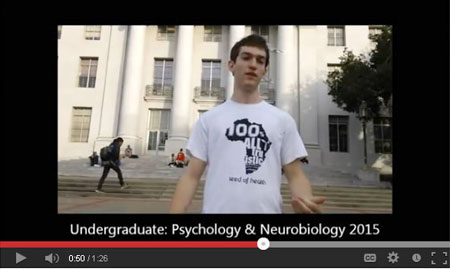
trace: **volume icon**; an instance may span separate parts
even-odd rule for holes
[[[50,254],[45,256],[45,261],[49,262],[51,264],[60,262],[59,261],[59,255],[57,254],[50,253]]]

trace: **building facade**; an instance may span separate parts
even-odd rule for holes
[[[169,155],[184,147],[192,129],[200,115],[229,98],[233,89],[233,78],[227,67],[231,47],[244,36],[254,33],[262,35],[268,42],[270,50],[270,63],[268,71],[260,86],[261,96],[268,102],[289,113],[295,119],[300,134],[308,151],[310,164],[340,168],[344,170],[355,171],[364,166],[364,140],[361,122],[356,115],[344,111],[331,101],[326,82],[328,72],[337,68],[345,47],[357,54],[368,53],[374,45],[369,38],[369,33],[375,33],[378,28],[367,26],[243,26],[202,25],[190,26],[153,25],[149,26],[58,26],[58,159],[63,160],[86,157],[110,142],[114,137],[121,136],[125,140],[124,145],[130,145],[134,153],[140,155]],[[391,116],[387,114],[367,124],[366,143],[368,164],[373,166],[389,164],[392,154]]]

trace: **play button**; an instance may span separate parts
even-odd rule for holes
[[[16,264],[20,263],[21,262],[26,259],[28,258],[24,256],[17,252],[16,253]]]

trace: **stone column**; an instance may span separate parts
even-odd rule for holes
[[[193,91],[194,90],[191,86],[193,49],[194,33],[194,26],[178,26],[178,33],[176,53],[176,57],[174,63],[175,67],[174,88],[169,135],[165,148],[165,154],[167,155],[178,152],[180,148],[185,148],[185,147],[189,134],[190,106],[192,101]]]
[[[276,101],[275,105],[282,110],[287,112],[297,120],[298,116],[298,109],[293,102],[299,98],[297,98],[298,94],[297,73],[296,74],[297,67],[296,56],[297,54],[294,47],[295,43],[295,37],[294,26],[278,26],[277,47],[278,52],[276,62],[276,77],[275,81],[276,91]]]
[[[98,134],[94,146],[94,150],[98,153],[103,146],[108,145],[117,134],[117,130],[119,123],[120,97],[122,90],[122,82],[124,78],[125,60],[127,41],[129,26],[109,26],[108,55],[103,59],[106,65],[104,85],[102,89],[103,93],[102,101]],[[105,25],[102,27],[108,29]]]
[[[326,85],[322,83],[325,79],[322,74],[327,72],[325,64],[326,60],[324,50],[324,46],[319,44],[325,44],[323,37],[323,33],[317,30],[317,26],[300,26],[298,41],[300,45],[298,59],[301,72],[299,72],[300,82],[300,121],[299,130],[309,155],[310,164],[317,165],[323,165],[321,148],[319,144],[319,124],[320,118],[324,119],[328,119],[328,110],[324,109],[320,112],[319,107],[327,108],[328,104],[319,105],[319,93],[323,93],[327,92]],[[323,139],[328,139],[328,133],[322,133]]]
[[[126,52],[126,58],[123,89],[120,111],[118,135],[124,139],[124,145],[130,145],[133,149],[134,152],[141,152],[141,138],[139,135],[138,131],[140,115],[140,106],[142,99],[142,84],[145,42],[146,26],[129,26],[128,42]]]
[[[236,42],[237,42],[245,36],[245,26],[243,25],[231,25],[229,31],[229,43],[227,55],[226,55],[228,60],[230,55],[232,48]],[[226,98],[229,99],[232,95],[234,87],[234,77],[231,72],[228,72],[227,75],[226,94]]]

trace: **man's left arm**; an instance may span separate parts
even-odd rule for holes
[[[308,178],[301,167],[300,161],[301,160],[297,159],[292,162],[283,166],[283,170],[288,181],[292,197],[292,201],[291,203],[293,208],[296,213],[322,213],[322,208],[319,206],[325,202],[325,197],[314,197],[312,192],[312,188]]]

